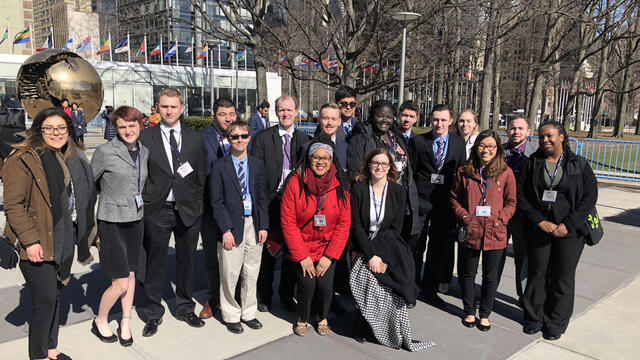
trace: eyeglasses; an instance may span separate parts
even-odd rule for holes
[[[57,130],[58,134],[66,134],[68,131],[68,127],[64,126],[57,127],[47,126],[43,126],[42,125],[41,130],[44,134],[50,135],[56,132]]]
[[[480,151],[484,151],[485,149],[491,151],[492,151],[496,150],[497,146],[498,145],[485,145],[481,144],[476,148]]]
[[[356,102],[340,102],[339,105],[340,107],[345,108],[349,107],[351,108],[355,108],[357,104]]]
[[[318,162],[329,162],[331,159],[331,157],[317,157],[312,155],[311,157],[311,161]]]
[[[248,134],[242,134],[240,135],[231,135],[228,137],[232,140],[237,140],[241,138],[246,140],[247,139],[251,136]]]
[[[382,162],[372,161],[370,164],[370,166],[374,168],[379,167],[383,167],[381,168],[386,169],[391,165],[387,162]]]

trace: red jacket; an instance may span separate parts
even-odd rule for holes
[[[336,190],[339,184],[338,180],[334,178],[323,204],[318,214],[325,216],[326,226],[322,227],[314,226],[313,219],[301,232],[300,228],[313,216],[317,206],[316,196],[306,196],[299,186],[299,174],[295,173],[289,180],[282,197],[281,208],[281,227],[289,251],[288,258],[295,262],[299,262],[309,257],[316,263],[323,255],[333,259],[338,259],[342,253],[348,238],[351,220],[350,207],[350,197],[347,193],[344,200],[338,201]]]
[[[490,185],[486,199],[486,205],[491,207],[491,215],[487,217],[475,216],[467,228],[469,235],[468,240],[460,245],[477,250],[494,250],[506,248],[508,239],[506,227],[516,208],[516,183],[514,175],[511,169],[507,167],[503,173],[494,178]],[[482,197],[479,174],[470,179],[464,173],[464,167],[460,167],[454,179],[451,194],[451,204],[459,224],[466,224]]]

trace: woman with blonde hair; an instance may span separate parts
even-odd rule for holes
[[[473,110],[469,109],[465,109],[458,115],[458,119],[455,124],[454,132],[464,138],[466,147],[466,155],[468,160],[471,150],[473,146],[479,131],[479,126],[477,120],[477,114]]]

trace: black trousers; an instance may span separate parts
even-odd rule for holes
[[[575,273],[584,245],[584,240],[572,233],[563,238],[556,238],[536,229],[527,240],[527,253],[529,260],[529,267],[528,282],[524,294],[524,314],[525,326],[544,326],[544,331],[553,335],[561,335],[566,329],[573,311],[575,294]]]
[[[336,262],[336,266],[333,285],[334,291],[338,292],[341,295],[345,295],[350,293],[349,279],[350,275],[349,266],[347,260],[347,256],[350,251],[350,242],[347,243],[340,257]]]
[[[155,217],[145,216],[144,220],[145,226],[144,244],[147,254],[146,274],[144,288],[145,292],[143,313],[146,317],[146,321],[154,319],[161,319],[165,310],[161,303],[165,282],[164,275],[170,237],[173,232],[175,240],[176,262],[176,314],[187,314],[194,311],[195,304],[192,299],[194,278],[194,260],[201,223],[201,218],[189,227],[185,226],[180,219],[178,212],[166,204]]]
[[[528,269],[528,261],[526,247],[526,230],[525,225],[522,220],[516,218],[512,218],[508,225],[508,232],[512,242],[515,267],[515,278],[516,292],[519,297],[523,296],[527,281]]]
[[[488,318],[492,311],[500,278],[500,271],[503,260],[506,253],[506,249],[492,250],[478,250],[472,249],[462,246],[458,246],[458,275],[461,288],[461,296],[465,315],[475,315],[475,280],[479,262],[480,255],[482,252],[482,274],[481,299],[479,313],[480,318]]]
[[[414,251],[414,257],[416,268],[416,279],[422,278],[422,282],[421,286],[423,291],[428,294],[436,294],[440,283],[450,283],[452,279],[454,264],[454,242],[451,238],[451,231],[454,226],[450,217],[444,216],[438,216],[431,219],[426,219],[423,229]],[[423,275],[418,273],[422,267],[422,259],[425,248],[427,248],[426,258]],[[427,234],[429,238],[429,243],[428,248],[426,245]],[[448,214],[448,211],[442,211]]]
[[[273,295],[273,286],[275,267],[277,259],[269,254],[266,246],[263,246],[262,256],[257,284],[257,294],[260,302],[270,306]],[[292,301],[296,282],[294,266],[296,265],[286,258],[282,258],[280,278],[280,284],[278,290],[278,292],[281,302],[286,301]]]
[[[56,265],[52,262],[47,262],[35,263],[28,261],[20,261],[20,268],[30,292],[32,301],[32,306],[29,319],[29,359],[35,359],[48,358],[48,349],[57,349],[59,328],[59,317],[60,295],[63,286],[57,279]]]
[[[298,316],[302,322],[307,322],[311,313],[312,303],[314,308],[314,312],[322,319],[327,318],[333,294],[333,282],[336,265],[334,261],[323,276],[316,276],[312,278],[308,276],[303,276],[302,268],[299,263],[294,264],[298,288],[297,296],[298,304]],[[316,267],[317,261],[314,265]]]
[[[217,252],[217,244],[222,236],[213,217],[212,212],[205,210],[201,230],[202,244],[205,257],[205,265],[208,288],[207,292],[209,305],[213,307],[219,304],[220,296],[220,276]]]

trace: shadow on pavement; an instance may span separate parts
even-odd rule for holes
[[[630,226],[640,227],[640,207],[635,209],[629,209],[617,215],[607,217],[602,220],[604,220]]]

